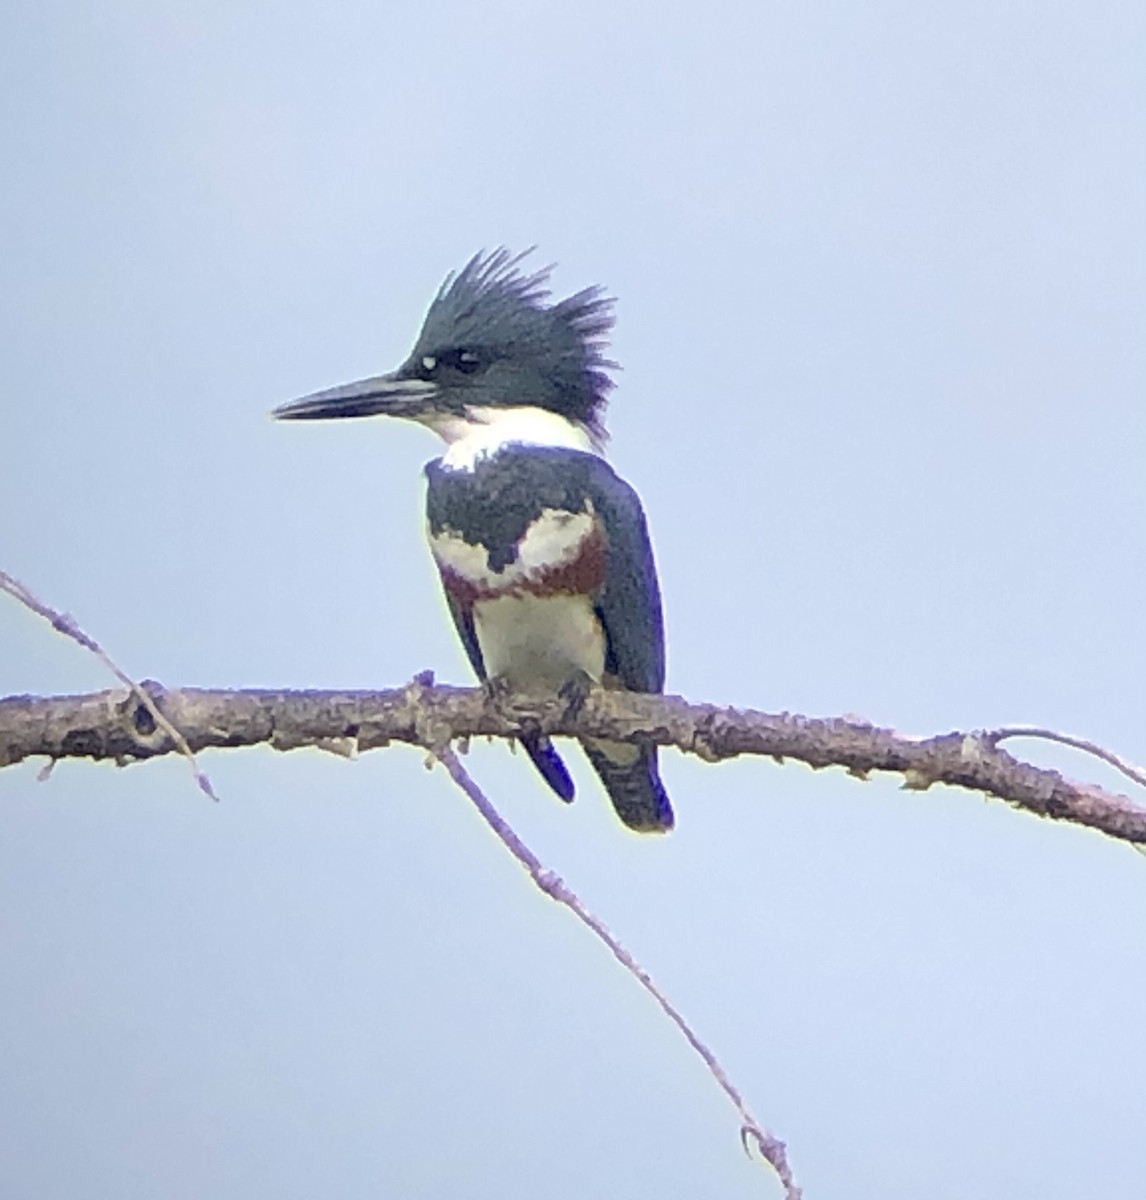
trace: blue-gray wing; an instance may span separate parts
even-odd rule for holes
[[[464,606],[444,586],[443,590],[456,630],[475,673],[483,683],[488,679],[476,633],[473,616],[472,607]]]
[[[594,605],[606,634],[606,672],[614,675],[627,690],[655,693],[663,690],[665,679],[665,647],[661,600],[653,554],[644,513],[636,492],[615,474],[605,461],[596,457],[590,467],[587,491],[605,531],[607,544],[604,582]]]
[[[628,690],[653,693],[664,690],[665,654],[662,609],[653,555],[642,506],[634,490],[616,476],[601,459],[590,471],[591,487],[588,491],[606,535],[605,578],[594,605],[606,635],[606,673]],[[659,776],[656,746],[645,744],[636,746],[587,738],[583,744],[591,763],[599,775],[622,822],[639,832],[665,832],[674,825],[673,809]]]

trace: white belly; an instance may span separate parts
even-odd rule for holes
[[[604,632],[587,596],[563,594],[541,596],[508,594],[475,602],[473,612],[475,629],[488,678],[503,679],[512,689],[525,692],[558,689],[580,670],[599,684],[604,670],[605,648]]]

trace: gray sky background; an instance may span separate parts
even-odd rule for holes
[[[446,681],[468,681],[421,537],[421,467],[437,448],[425,431],[382,423],[281,427],[265,417],[275,403],[397,364],[442,276],[481,247],[539,245],[560,293],[602,282],[619,297],[611,460],[645,497],[667,602],[670,689],[696,699],[869,719],[915,733],[1029,721],[1080,733],[1143,760],[1146,385],[1146,8],[1130,3],[404,4],[149,3],[8,5],[1,15],[0,565],[79,619],[132,673],[174,685],[384,686],[431,667]],[[223,803],[206,802],[176,759],[128,769],[65,762],[41,785],[33,764],[0,773],[0,1194],[7,1200],[86,1198],[768,1196],[779,1188],[739,1152],[734,1115],[686,1046],[600,946],[532,888],[441,774],[397,747],[350,763],[316,753],[229,752],[204,759]],[[1146,860],[1124,847],[951,790],[924,793],[756,760],[717,766],[665,755],[679,829],[660,841],[627,835],[571,747],[581,794],[566,810],[504,746],[475,746],[468,762],[526,839],[608,921],[712,1044],[760,1117],[786,1139],[808,1198],[1141,1197],[1146,1170]],[[109,685],[98,663],[0,596],[0,692],[81,692]],[[1098,763],[1037,748],[1038,761],[1123,789]]]

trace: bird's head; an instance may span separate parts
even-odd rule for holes
[[[294,420],[383,415],[401,416],[429,426],[452,443],[474,424],[487,424],[509,410],[541,410],[576,426],[597,444],[604,439],[603,413],[615,364],[605,357],[606,339],[613,323],[612,298],[592,287],[556,303],[549,303],[548,268],[525,274],[519,269],[524,255],[501,250],[475,256],[461,270],[448,276],[431,304],[413,350],[405,362],[393,372],[306,396],[273,410],[277,418]]]

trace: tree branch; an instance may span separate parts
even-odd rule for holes
[[[1035,814],[1087,826],[1127,842],[1146,844],[1146,810],[1126,797],[1093,785],[1071,782],[1057,772],[1021,762],[996,744],[1015,730],[953,732],[919,739],[855,720],[820,719],[690,703],[681,698],[594,690],[575,714],[561,700],[516,695],[492,704],[480,689],[432,686],[432,676],[423,676],[404,688],[368,691],[166,689],[151,680],[139,685],[162,715],[179,731],[191,750],[266,744],[282,751],[311,745],[350,754],[400,742],[427,748],[474,736],[513,737],[531,729],[562,736],[588,736],[672,746],[712,762],[745,754],[796,759],[815,769],[838,765],[861,779],[878,770],[902,774],[906,789],[923,790],[940,783],[985,793]],[[133,690],[116,689],[84,695],[52,697],[16,696],[0,699],[0,768],[30,757],[111,759],[121,765],[174,752],[177,745]]]

